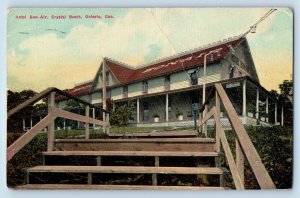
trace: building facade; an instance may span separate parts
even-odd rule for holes
[[[103,105],[103,87],[104,87],[106,98],[112,100],[116,106],[131,100],[135,105],[135,110],[132,114],[131,124],[135,126],[180,126],[193,125],[194,120],[198,117],[197,111],[203,102],[203,88],[205,84],[205,88],[207,95],[216,82],[222,83],[234,106],[240,118],[244,124],[257,124],[257,120],[260,120],[260,124],[267,125],[277,124],[277,115],[278,109],[276,99],[272,98],[269,92],[260,85],[258,76],[248,43],[246,37],[236,37],[221,41],[171,57],[146,65],[138,67],[133,67],[108,58],[104,59],[95,75],[94,79],[77,85],[68,91],[69,94],[79,97],[93,104]],[[62,98],[58,98],[59,107],[63,108],[66,101]],[[224,125],[229,124],[224,111],[222,122]]]

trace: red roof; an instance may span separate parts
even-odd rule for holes
[[[198,64],[199,65],[204,65],[204,55],[210,53],[207,57],[207,63],[212,62],[219,60],[223,58],[227,55],[230,50],[229,46],[235,47],[241,42],[243,38],[238,38],[233,40],[217,45],[196,51],[188,53],[184,55],[174,58],[135,69],[124,66],[108,59],[106,59],[106,63],[119,82],[122,84],[127,84],[132,82],[150,78],[157,76],[163,75],[177,71],[186,69],[191,68]]]
[[[92,82],[89,82],[76,86],[73,88],[67,91],[67,93],[73,96],[79,96],[88,94],[92,85]],[[61,95],[60,94],[57,98],[56,96],[56,100],[60,101],[61,100],[65,99],[65,97]]]
[[[227,42],[219,43],[221,44],[209,47],[191,52],[187,52],[186,54],[172,58],[146,66],[142,67],[136,69],[127,67],[125,65],[109,59],[105,59],[105,63],[110,69],[113,74],[121,84],[127,84],[132,82],[150,78],[157,76],[165,75],[173,72],[187,69],[195,67],[195,65],[199,65],[199,66],[204,64],[204,59],[205,53],[207,56],[207,63],[213,62],[219,60],[223,58],[228,54],[230,50],[230,46],[235,47],[245,38],[237,38]],[[79,96],[84,95],[89,93],[93,82],[89,82],[75,87],[69,90],[68,93],[74,96]],[[64,97],[57,97],[58,100],[62,100]]]

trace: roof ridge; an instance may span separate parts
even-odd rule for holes
[[[232,37],[229,37],[222,40],[219,40],[215,42],[206,44],[196,48],[191,49],[186,51],[180,52],[174,55],[169,56],[159,59],[158,59],[146,64],[142,64],[142,65],[135,67],[138,69],[145,67],[146,67],[162,62],[176,58],[178,58],[178,57],[194,53],[199,51],[218,46],[219,45],[220,45],[237,40],[241,38],[243,34],[240,34],[240,35]]]

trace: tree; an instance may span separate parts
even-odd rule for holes
[[[128,126],[129,124],[129,122],[132,116],[132,112],[134,109],[134,103],[130,101],[127,103],[117,107],[112,111],[110,119],[110,123],[112,126],[116,126],[121,127]]]

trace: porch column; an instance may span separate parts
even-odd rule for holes
[[[257,89],[257,92],[256,97],[257,95],[256,100],[256,119],[259,119],[259,89]]]
[[[246,104],[247,101],[245,100],[247,100],[246,95],[246,80],[244,80],[243,83],[243,101],[242,106],[243,104],[242,109],[242,115],[245,116],[247,115]]]
[[[92,108],[92,116],[94,120],[95,118],[95,108]],[[93,124],[93,129],[95,129],[95,124]]]
[[[105,59],[103,59],[102,70],[102,97],[103,109],[106,109],[106,76]],[[106,114],[107,113],[103,112],[103,120],[105,123],[106,119]],[[106,127],[103,126],[103,133],[106,133]]]
[[[277,101],[275,101],[275,127],[277,124]]]
[[[31,129],[33,124],[32,117],[30,119],[30,129]]]
[[[169,100],[168,93],[166,95],[166,109],[165,107],[166,115],[166,122],[170,121],[169,120],[168,108],[169,104]]]
[[[281,110],[281,126],[284,126],[284,110],[283,105],[282,103]]]
[[[63,130],[66,130],[66,121],[64,117],[63,128]]]
[[[137,119],[136,119],[138,124],[139,122],[140,124],[140,118],[139,120],[140,116],[140,100],[141,99],[137,98]]]
[[[267,95],[266,100],[266,115],[267,113],[266,120],[267,124],[269,121],[269,117],[268,112],[269,114],[269,107],[268,109],[269,103],[269,98]]]

